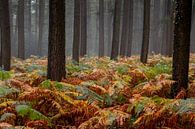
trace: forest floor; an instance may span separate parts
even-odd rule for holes
[[[73,64],[69,58],[67,61],[67,78],[59,82],[53,82],[49,80],[46,80],[46,71],[47,59],[33,56],[30,58],[23,61],[15,58],[12,59],[12,70],[8,72],[0,70],[0,128],[26,128],[45,129],[49,128],[68,129],[149,129],[195,129],[195,55],[191,55],[190,60],[189,83],[188,91],[182,90],[175,99],[170,99],[171,83],[172,85],[171,75],[172,71],[171,66],[172,62],[171,58],[164,57],[160,55],[154,55],[150,57],[147,66],[140,63],[139,58],[136,56],[129,58],[120,58],[118,62],[109,60],[107,57],[99,59],[95,57],[91,58],[82,58],[79,67]],[[187,99],[183,99],[186,93]]]

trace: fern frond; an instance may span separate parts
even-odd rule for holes
[[[48,118],[41,113],[36,110],[31,108],[30,106],[26,105],[16,105],[16,109],[15,107],[17,114],[18,112],[18,115],[23,117],[27,117],[31,120],[45,120],[50,121],[49,118]]]

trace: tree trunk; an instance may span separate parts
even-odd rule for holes
[[[74,30],[73,45],[73,60],[75,63],[79,63],[79,52],[80,36],[80,18],[81,20],[80,15],[80,0],[75,0],[74,13]]]
[[[35,54],[38,54],[38,48],[37,50],[38,46],[38,22],[39,8],[39,4],[38,0],[36,0],[35,13],[35,36],[34,34],[35,38],[34,37],[35,45],[35,50],[36,48],[35,52],[34,50]]]
[[[166,50],[165,52],[167,56],[172,56],[173,50],[173,35],[174,37],[173,32],[174,25],[172,21],[173,21],[173,6],[172,1],[168,0],[167,1],[167,6],[166,4],[167,8],[167,20],[168,18],[167,23],[167,24],[166,28],[167,26],[166,32],[167,30],[166,35]]]
[[[32,42],[32,37],[31,39],[32,33],[32,28],[31,30],[32,25],[31,16],[31,1],[33,0],[28,0],[28,36],[29,46],[28,50],[31,55],[32,51],[33,50],[31,50],[33,45]]]
[[[81,45],[80,52],[80,56],[82,57],[87,54],[87,0],[80,0],[81,17],[81,42],[80,47]]]
[[[2,24],[3,22],[2,29],[2,46],[0,47],[4,48],[2,50],[2,65],[4,69],[5,70],[9,71],[10,70],[11,54],[11,47],[10,32],[10,24],[9,9],[9,1],[7,0],[0,0],[0,6],[3,6],[1,7],[2,9]]]
[[[120,0],[115,0],[115,4],[114,19],[113,31],[112,44],[111,59],[113,60],[117,60],[117,58],[119,50],[119,46],[120,30],[120,21],[121,11],[121,7],[122,1]]]
[[[2,32],[3,20],[0,20],[0,67],[2,67]],[[2,14],[3,16],[3,8],[4,7],[0,6],[0,19],[3,19]]]
[[[25,57],[25,53],[24,38],[24,0],[18,0],[18,57],[22,59],[26,58]]]
[[[104,55],[104,0],[99,0],[99,57],[103,57]]]
[[[129,15],[129,24],[128,28],[129,26],[128,32],[129,30],[128,35],[128,39],[126,51],[126,56],[129,57],[131,56],[132,43],[133,39],[133,4],[134,4],[133,0],[130,0],[129,10],[130,8]]]
[[[61,81],[61,79],[65,77],[66,72],[65,71],[65,0],[50,0],[49,3],[49,37],[48,56],[48,73],[47,78],[52,80],[55,81]]]
[[[175,97],[179,91],[183,89],[187,89],[188,85],[188,79],[189,61],[189,57],[190,43],[190,39],[191,21],[192,1],[193,0],[187,0],[189,1],[183,0],[175,0],[175,7],[174,12],[175,10],[174,33],[174,43],[173,62],[173,72],[172,77],[175,82],[173,85],[171,93],[172,97]]]
[[[148,52],[149,42],[150,26],[150,0],[144,0],[144,16],[143,31],[143,38],[141,52],[141,62],[143,63],[147,63]]]
[[[130,8],[130,1],[132,0],[124,0],[123,11],[123,16],[122,31],[121,41],[120,48],[120,56],[123,56],[121,57],[125,56],[127,46],[128,42],[129,30],[130,29],[129,26],[129,22],[130,16],[129,18]]]
[[[99,0],[99,57],[103,57],[104,55],[104,0]]]
[[[39,56],[42,56],[42,41],[44,30],[43,32],[44,22],[44,16],[45,4],[45,0],[40,0],[39,3],[39,30],[38,45],[38,49],[37,47]]]
[[[152,49],[155,53],[155,54],[159,54],[160,52],[160,46],[159,48],[160,44],[159,39],[160,38],[159,34],[160,26],[160,4],[161,6],[160,2],[162,1],[158,0],[154,0],[154,8],[152,22],[151,26],[152,26],[151,36],[152,38],[151,40],[153,44]],[[172,0],[168,0],[170,1]]]

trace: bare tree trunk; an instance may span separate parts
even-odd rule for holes
[[[64,78],[65,78],[66,73],[65,70],[65,0],[50,0],[49,3],[49,34],[48,59],[48,73],[47,78],[56,81],[60,81]]]
[[[80,51],[80,56],[82,57],[87,54],[87,0],[80,0],[80,4],[81,8],[80,6],[81,12],[81,41],[80,48],[81,46]]]
[[[2,32],[3,20],[0,20],[0,67],[2,67]],[[3,13],[3,8],[4,7],[0,6],[0,19],[3,19],[3,15],[2,17]]]
[[[153,31],[151,31],[152,35],[151,38],[152,36],[153,45],[152,49],[155,53],[156,54],[160,53],[160,47],[159,47],[160,45],[159,38],[160,22],[160,0],[154,0],[154,12],[153,12],[154,14],[152,22],[151,26],[152,24],[153,28]]]
[[[4,48],[2,50],[2,65],[4,69],[5,70],[9,71],[10,70],[11,54],[11,47],[10,32],[10,24],[9,9],[9,1],[7,0],[0,0],[0,6],[3,6],[1,7],[2,9],[2,24],[3,22],[2,27],[2,46],[0,47]]]
[[[120,21],[121,11],[121,7],[122,1],[120,0],[115,0],[115,4],[114,19],[113,31],[112,44],[111,59],[113,60],[117,60],[118,52],[119,54],[119,46],[120,30]]]
[[[143,63],[147,63],[148,51],[149,46],[149,42],[150,26],[150,0],[144,0],[144,18],[143,33],[143,39],[142,43],[141,56],[141,62]]]
[[[35,52],[37,55],[38,51],[38,48],[37,50],[38,46],[38,22],[39,8],[39,4],[38,0],[36,0],[35,13],[35,39],[34,37],[35,44],[35,50],[36,48]]]
[[[168,18],[167,23],[167,24],[166,28],[167,26],[166,33],[166,49],[165,54],[168,56],[172,56],[173,50],[173,36],[174,38],[173,31],[174,27],[173,20],[173,6],[172,1],[168,0],[166,0],[167,2],[167,6],[166,4],[167,8],[167,20]]]
[[[33,50],[31,50],[33,45],[32,42],[32,37],[31,39],[32,33],[32,28],[31,30],[32,25],[31,16],[31,0],[28,0],[28,36],[29,46],[28,50],[31,55],[32,51]]]
[[[195,1],[193,4],[192,17],[192,23],[194,23],[195,17]]]
[[[42,41],[44,30],[43,32],[44,22],[44,16],[45,4],[45,0],[40,0],[39,3],[39,30],[38,45],[38,49],[37,47],[38,51],[38,53],[41,57],[42,55]]]
[[[129,18],[130,8],[130,1],[132,0],[124,0],[123,11],[123,16],[122,31],[121,41],[120,48],[120,56],[123,56],[121,57],[125,56],[126,52],[127,44],[128,44],[129,28],[129,22],[130,16]]]
[[[80,18],[81,20],[80,15],[80,0],[75,0],[74,15],[74,31],[73,46],[73,60],[75,63],[79,63],[79,52],[80,36]]]
[[[104,0],[99,0],[99,57],[103,57],[104,55]]]
[[[104,55],[104,0],[99,0],[99,57],[103,57]]]
[[[26,58],[25,57],[25,53],[24,38],[24,1],[22,0],[18,0],[18,57],[22,59]]]
[[[129,30],[128,35],[128,39],[126,51],[126,56],[128,57],[132,56],[131,55],[132,50],[131,52],[132,47],[133,35],[133,4],[134,4],[133,0],[130,0],[129,10],[130,8],[129,15],[129,27],[128,25],[129,29],[128,32]]]
[[[174,44],[173,63],[173,72],[172,77],[175,82],[173,85],[171,93],[172,97],[174,98],[180,90],[185,89],[187,89],[188,85],[188,80],[189,62],[190,43],[191,19],[192,3],[192,0],[187,0],[189,1],[183,0],[175,0],[175,10],[174,8],[175,13],[174,26],[175,24],[174,31]]]

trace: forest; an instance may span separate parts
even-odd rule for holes
[[[195,129],[195,14],[195,0],[0,0],[0,129]]]

